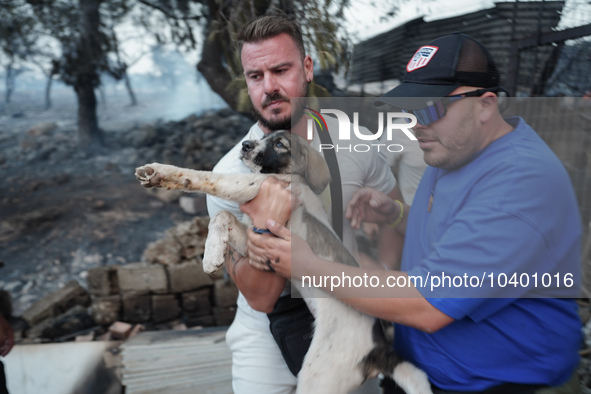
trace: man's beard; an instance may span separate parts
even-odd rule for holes
[[[252,109],[257,121],[266,128],[272,131],[283,130],[291,130],[292,126],[292,121],[294,125],[300,120],[303,114],[304,108],[303,106],[298,106],[297,108],[291,107],[291,116],[286,116],[285,118],[276,120],[266,119],[253,105]],[[283,101],[290,102],[290,99],[281,95],[277,91],[265,98],[262,107],[264,108],[274,101]],[[308,91],[308,86],[305,82],[303,86],[304,93],[304,97],[307,97]]]

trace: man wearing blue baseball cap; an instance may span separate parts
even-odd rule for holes
[[[574,298],[580,289],[580,252],[581,222],[575,195],[567,173],[558,158],[521,117],[503,118],[498,107],[499,73],[489,52],[475,39],[460,33],[438,38],[418,49],[409,62],[402,84],[375,101],[413,114],[418,122],[413,130],[428,163],[411,208],[373,189],[361,189],[352,198],[347,211],[352,226],[358,227],[362,221],[390,224],[405,236],[401,271],[370,271],[341,265],[317,258],[307,245],[279,223],[267,221],[275,238],[249,234],[249,256],[253,265],[265,269],[264,261],[271,261],[277,274],[298,279],[305,275],[373,275],[385,284],[388,277],[425,278],[472,278],[482,273],[482,287],[444,285],[428,288],[415,283],[411,289],[389,288],[380,290],[380,300],[353,295],[350,289],[336,288],[331,294],[363,312],[395,323],[394,350],[427,372],[435,393],[576,393],[580,391],[576,370],[579,360],[578,351],[581,341],[581,323]],[[547,277],[573,280],[565,289],[564,282],[541,289],[532,285],[494,286],[498,277],[509,277],[526,273],[529,279]],[[401,393],[395,382],[385,382],[384,393]],[[258,204],[269,204],[256,198],[243,209],[256,213]],[[273,198],[286,200],[285,211],[290,207],[290,194],[275,193]],[[280,216],[266,211],[267,218]]]

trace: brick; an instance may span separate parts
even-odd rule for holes
[[[92,299],[92,315],[95,322],[99,325],[108,325],[120,319],[121,311],[122,304],[121,299],[117,294],[113,296],[99,297]]]
[[[213,294],[213,305],[217,307],[226,307],[235,306],[237,301],[238,294],[238,290],[236,286],[233,281],[216,280],[214,283]]]
[[[229,326],[233,322],[236,312],[236,307],[213,307],[213,313],[214,317],[216,326]]]
[[[88,290],[91,295],[100,297],[118,294],[119,290],[117,274],[118,266],[106,266],[104,267],[97,267],[89,270],[87,278]]]
[[[90,342],[94,340],[94,332],[91,332],[91,333],[84,335],[79,335],[75,337],[74,341],[77,342]]]
[[[145,330],[145,328],[144,326],[140,324],[135,324],[129,335],[129,338],[131,338],[135,336],[140,333],[140,332]]]
[[[94,322],[87,312],[87,308],[80,305],[76,305],[67,311],[57,316],[45,319],[35,325],[30,327],[26,332],[27,338],[47,338],[55,340],[66,339],[73,339],[72,334],[88,329],[94,326]]]
[[[122,299],[123,307],[123,321],[131,323],[140,323],[149,321],[151,317],[151,295],[123,295]]]
[[[171,294],[167,295],[152,295],[152,320],[157,323],[171,320],[177,318],[179,315],[180,309],[178,300],[175,295]]]
[[[191,292],[181,294],[182,308],[183,312],[188,316],[195,317],[203,316],[212,314],[211,305],[211,287],[207,287]]]
[[[132,325],[128,323],[119,321],[117,321],[112,324],[109,328],[109,333],[111,334],[111,338],[116,339],[126,339],[129,335],[132,330]]]
[[[89,306],[90,302],[90,297],[86,290],[75,280],[71,280],[62,288],[40,299],[23,313],[22,317],[28,324],[32,326],[47,318],[56,316],[63,313],[76,305]]]
[[[186,263],[171,265],[167,266],[170,283],[170,291],[173,293],[182,293],[197,289],[204,286],[213,285],[213,279],[203,271],[202,265],[195,262],[188,262]]]
[[[206,327],[215,326],[216,324],[215,319],[213,315],[206,315],[208,316],[192,317],[186,317],[185,316],[184,321],[187,327],[192,327],[199,326]]]
[[[166,274],[164,267],[158,264],[132,263],[121,267],[117,271],[117,275],[119,286],[121,293],[126,294],[143,295],[153,293],[167,293],[168,290]]]

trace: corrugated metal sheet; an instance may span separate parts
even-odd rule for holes
[[[525,38],[539,32],[546,32],[555,29],[560,19],[560,13],[564,5],[564,1],[553,1],[527,2],[508,2],[496,3],[495,7],[455,17],[427,22],[420,18],[408,22],[401,26],[360,43],[354,46],[349,82],[353,84],[375,82],[402,78],[406,64],[416,49],[438,37],[458,31],[470,35],[487,47],[495,59],[502,74],[502,84],[507,70],[511,39]],[[536,73],[535,63],[543,64],[550,55],[552,47],[543,47],[537,53],[535,59],[522,61],[520,65],[520,73],[531,74],[533,69]]]
[[[226,329],[212,328],[211,329],[178,331],[156,331],[140,333],[122,346],[122,382],[126,390],[126,394],[152,393],[231,394],[231,353],[225,342]]]

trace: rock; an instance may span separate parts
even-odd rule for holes
[[[34,325],[47,318],[53,317],[65,312],[76,305],[87,307],[90,303],[90,297],[86,290],[75,280],[71,280],[62,288],[42,298],[36,302],[21,315],[30,325]]]
[[[206,240],[208,232],[209,217],[197,217],[188,222],[183,222],[172,228],[167,230],[164,238],[149,244],[143,255],[143,261],[168,265],[177,264],[186,261],[200,261],[199,257],[203,255]]]
[[[76,305],[59,316],[58,316],[45,319],[26,332],[27,337],[32,338],[44,338],[55,339],[59,337],[64,337],[77,332],[93,327],[95,324],[91,316],[87,312],[87,310],[84,306]]]
[[[122,302],[119,295],[114,295],[110,296],[93,298],[91,307],[93,320],[99,325],[109,325],[120,319],[122,307]]]
[[[28,136],[36,137],[47,134],[52,131],[56,129],[58,127],[57,123],[53,122],[44,122],[36,125],[27,130],[27,132],[26,132]]]

